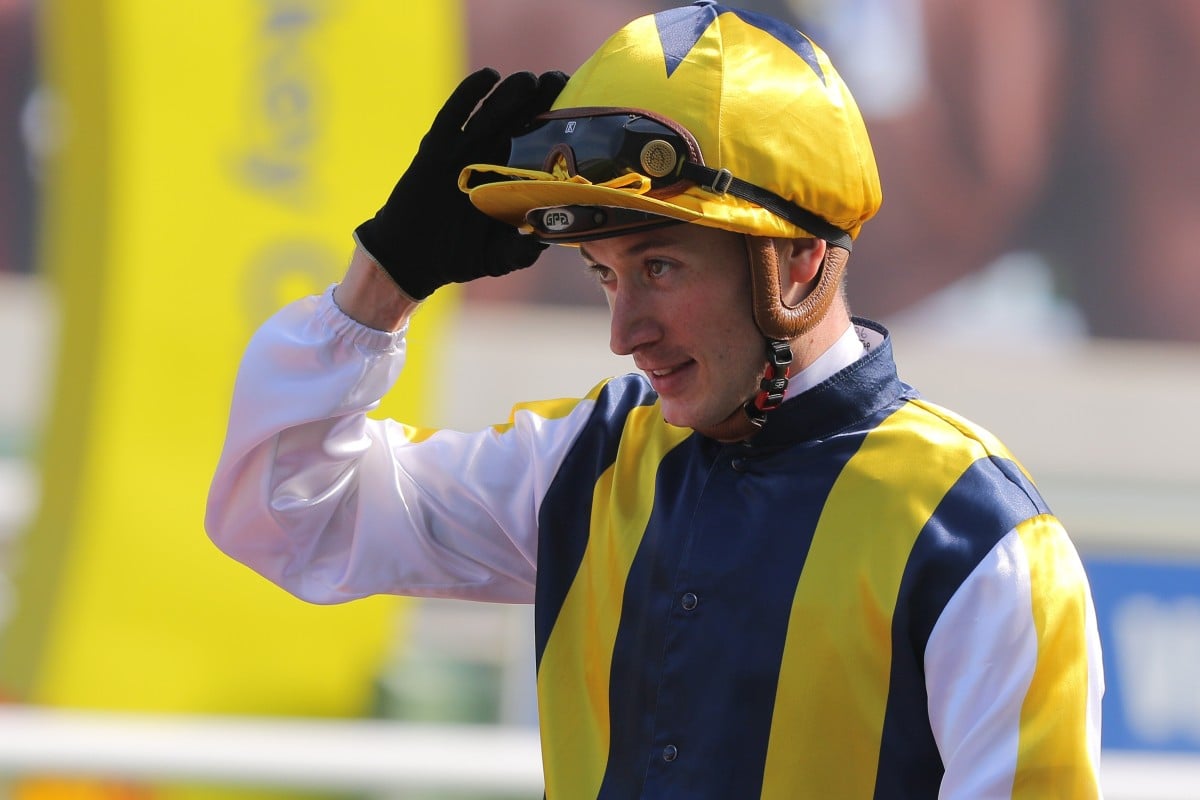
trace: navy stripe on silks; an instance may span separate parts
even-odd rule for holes
[[[916,539],[902,578],[892,622],[893,650],[892,667],[875,793],[875,800],[937,798],[942,765],[929,723],[924,667],[924,656],[933,627],[951,597],[996,544],[1020,522],[1047,511],[1038,494],[1013,462],[996,456],[976,461],[950,489]]]
[[[663,633],[671,608],[677,564],[657,556],[660,552],[681,549],[679,539],[687,535],[687,524],[663,525],[663,519],[687,519],[713,462],[711,446],[695,437],[668,453],[659,466],[655,488],[656,503],[629,572],[623,594],[619,628],[615,639],[609,690],[610,721],[612,733],[607,767],[597,800],[641,797],[646,761],[650,754],[656,681],[661,666]]]
[[[539,509],[538,575],[535,592],[535,628],[536,664],[540,666],[543,653],[557,617],[582,561],[590,533],[592,497],[596,481],[614,463],[628,414],[633,408],[653,404],[658,399],[644,380],[631,374],[610,380],[599,393],[591,417],[560,467]]]
[[[860,446],[865,434],[843,436],[822,444],[749,458],[741,447],[718,448],[705,440],[692,439],[663,459],[658,479],[659,498],[627,580],[610,681],[610,708],[613,736],[600,798],[753,797],[760,793],[780,666],[794,593],[824,501],[844,466]],[[679,599],[689,591],[698,597],[694,610],[684,610]],[[677,747],[678,757],[671,763],[661,757],[667,745]],[[780,526],[780,508],[792,509],[786,527]],[[743,472],[734,470],[731,461],[744,458]]]
[[[1019,487],[1036,509],[1038,514],[1051,514],[1051,510],[1032,483],[1015,463],[1008,459],[993,457],[992,460],[995,465],[1015,486]]]

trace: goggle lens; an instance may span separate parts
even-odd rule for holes
[[[717,196],[730,195],[756,205],[835,246],[850,250],[853,242],[849,232],[771,190],[734,176],[728,168],[718,169],[706,166],[696,139],[686,129],[671,120],[645,110],[633,108],[563,108],[537,116],[533,130],[512,139],[508,167],[528,173],[548,173],[557,180],[565,167],[566,176],[580,176],[593,184],[606,184],[634,174],[650,180],[647,196],[663,200],[685,192],[693,186]],[[539,217],[536,209],[526,214],[526,221],[545,238],[600,237],[604,226],[573,214],[569,223],[557,217]],[[651,221],[605,219],[613,230],[626,229]],[[628,177],[625,184],[610,187],[620,189],[632,188]],[[509,179],[541,179],[527,174]]]
[[[539,127],[513,139],[508,166],[521,169],[552,172],[556,161],[562,158],[570,175],[580,176],[593,183],[604,183],[630,173],[637,173],[650,178],[652,190],[660,190],[679,182],[679,171],[686,160],[701,162],[698,149],[686,134],[659,121],[634,112],[587,116],[568,109],[541,115]]]

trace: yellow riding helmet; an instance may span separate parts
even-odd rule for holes
[[[472,164],[460,175],[460,186],[482,212],[549,239],[578,240],[616,232],[664,217],[761,237],[819,237],[848,250],[864,222],[876,212],[882,200],[878,172],[864,122],[852,96],[824,52],[803,34],[771,17],[705,1],[639,18],[618,31],[574,73],[537,131],[515,140],[509,165]],[[591,211],[595,219],[576,220]]]

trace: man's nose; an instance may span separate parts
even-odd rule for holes
[[[614,354],[622,356],[631,355],[641,347],[654,342],[661,338],[661,327],[655,318],[649,303],[639,293],[618,289],[609,296],[611,318],[610,323],[610,349]]]

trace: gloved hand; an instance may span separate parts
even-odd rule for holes
[[[499,72],[484,68],[465,78],[440,110],[411,163],[378,213],[357,227],[354,234],[360,246],[386,270],[399,287],[413,299],[421,300],[446,283],[468,281],[481,276],[498,276],[533,264],[546,244],[480,212],[456,186],[461,169],[473,163],[506,164],[512,137],[522,133],[534,116],[548,109],[568,79],[562,72],[550,72],[538,77],[528,72],[515,73],[497,84]]]

